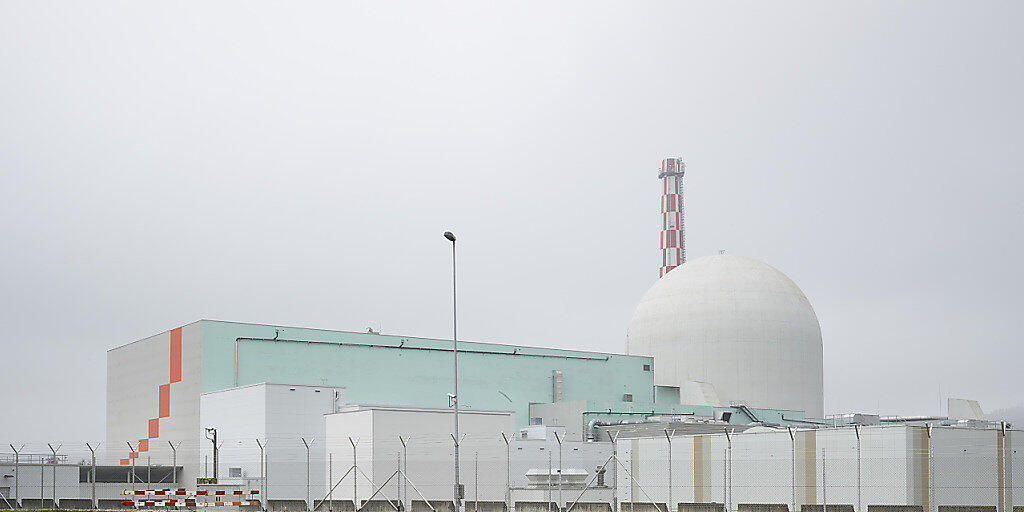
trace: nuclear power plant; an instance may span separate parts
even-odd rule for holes
[[[751,258],[726,254],[700,257],[683,265],[658,280],[641,298],[629,326],[625,353],[653,356],[655,361],[655,384],[678,387],[683,403],[708,405],[741,404],[753,407],[804,411],[811,418],[822,418],[824,411],[823,395],[822,338],[818,321],[811,304],[795,283],[775,268]]]
[[[32,462],[0,460],[0,494],[18,504],[140,508],[150,506],[197,507],[198,496],[244,496],[217,506],[275,510],[407,510],[540,511],[677,512],[1021,512],[1024,461],[1011,442],[1019,436],[1010,424],[987,421],[976,401],[950,399],[947,417],[915,417],[858,413],[825,415],[822,332],[811,301],[785,273],[757,259],[723,252],[687,260],[683,194],[685,165],[681,157],[664,158],[656,172],[661,188],[660,276],[639,299],[631,319],[623,317],[624,352],[610,353],[404,336],[198,319],[107,351],[106,438],[99,466],[61,465],[57,456]],[[159,502],[165,487],[194,500]],[[59,499],[56,481],[66,478]]]

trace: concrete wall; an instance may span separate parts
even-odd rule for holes
[[[178,464],[183,466],[183,480],[193,482],[199,471],[198,445],[195,441],[199,428],[199,395],[202,383],[201,368],[201,323],[197,322],[107,351],[106,451],[107,463],[129,465],[131,454],[127,442],[136,447],[144,440],[138,452],[138,463],[144,464],[147,457],[152,458],[154,464],[171,465],[172,453],[167,441],[178,443]]]
[[[584,420],[584,414],[587,404],[586,400],[578,400],[549,403],[529,403],[529,418],[541,418],[543,425],[565,427],[564,440],[583,441],[585,429]]]

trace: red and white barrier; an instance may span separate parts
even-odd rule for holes
[[[121,506],[133,506],[137,508],[142,507],[196,507],[198,503],[194,500],[145,500],[143,501],[123,501]]]
[[[127,495],[145,495],[174,496],[186,496],[191,494],[185,489],[181,488],[179,489],[156,489],[134,490],[124,490],[122,494]]]

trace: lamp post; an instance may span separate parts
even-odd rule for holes
[[[456,288],[456,237],[452,232],[447,231],[442,235],[452,243],[452,262],[453,302],[453,360],[454,390],[452,400],[454,403],[454,436],[456,440],[454,447],[454,473],[455,477],[454,492],[454,500],[456,512],[461,511],[461,492],[459,464],[459,409],[458,386],[458,362],[457,339],[457,311]]]

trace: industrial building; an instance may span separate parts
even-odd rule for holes
[[[458,443],[465,495],[475,511],[621,511],[711,511],[1020,512],[1024,465],[1012,443],[1019,431],[985,420],[976,402],[951,401],[949,418],[893,418],[856,414],[824,418],[821,329],[810,301],[790,278],[765,262],[723,253],[686,261],[683,199],[683,159],[672,157],[661,162],[661,276],[641,298],[628,325],[623,354],[459,341],[459,438],[454,434],[452,340],[208,320],[199,320],[108,351],[105,464],[96,471],[45,459],[14,462],[0,459],[0,495],[22,502],[57,503],[58,484],[47,497],[47,474],[57,475],[63,499],[118,505],[116,492],[148,492],[171,483],[195,492],[252,493],[260,507],[277,510],[351,510],[363,507],[424,512],[451,509],[456,481],[452,468]],[[145,464],[144,481],[136,467]]]
[[[203,428],[218,426],[226,411],[247,416],[266,410],[267,419],[258,423],[272,426],[274,414],[293,416],[298,407],[313,407],[305,402],[290,409],[273,410],[270,398],[252,398],[257,391],[271,398],[281,385],[311,387],[320,397],[315,414],[331,413],[339,405],[356,404],[448,409],[452,380],[449,370],[452,353],[451,341],[396,336],[202,320],[108,351],[107,447],[124,446],[125,451],[108,450],[109,463],[127,465],[140,455],[167,459],[171,449],[167,442],[186,441],[177,457],[188,480],[201,474],[198,438]],[[751,409],[744,406],[682,404],[677,386],[655,386],[653,357],[467,342],[459,342],[461,405],[468,410],[511,410],[514,428],[540,423],[564,425],[574,440],[591,436],[594,423],[641,419],[653,415],[689,415],[721,420],[723,413],[735,424],[759,421],[802,425],[809,421],[800,410]],[[313,436],[315,431],[295,428],[287,432],[297,441],[304,433]],[[236,405],[228,404],[219,392],[227,391]],[[304,392],[287,393],[288,400],[297,400]],[[253,400],[267,405],[254,410]],[[129,451],[126,442],[138,449]]]

